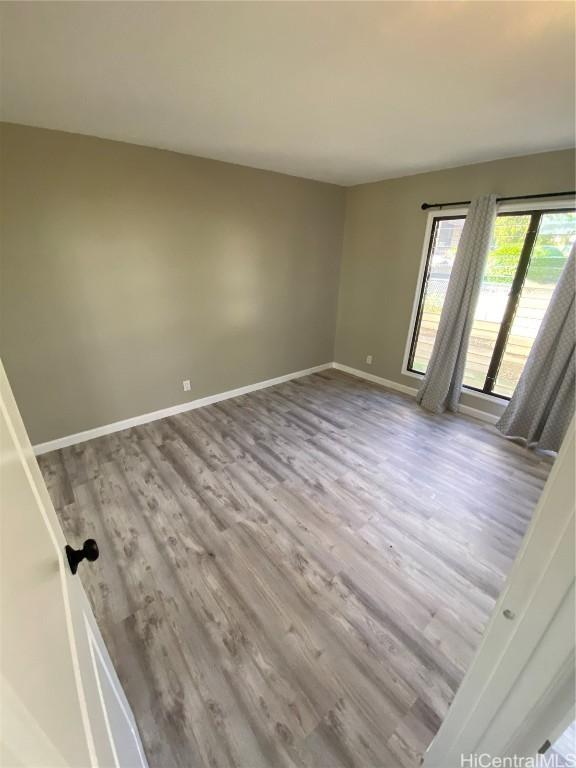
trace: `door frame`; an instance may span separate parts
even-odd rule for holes
[[[573,418],[534,513],[532,520],[474,659],[437,734],[424,756],[424,768],[453,768],[474,764],[462,760],[462,756],[484,754],[500,757],[516,755],[534,756],[539,748],[573,709],[574,674],[575,578],[575,424]]]

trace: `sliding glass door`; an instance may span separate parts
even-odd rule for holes
[[[465,367],[464,386],[497,397],[508,398],[512,395],[576,236],[576,212],[572,209],[556,209],[502,213],[498,215],[473,324]],[[427,260],[408,362],[408,370],[424,374],[432,351],[450,275],[465,216],[434,216],[428,249]]]

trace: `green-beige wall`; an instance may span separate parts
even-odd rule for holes
[[[33,443],[39,443],[334,360],[411,387],[418,383],[400,373],[422,250],[426,216],[419,208],[423,201],[466,199],[491,191],[503,196],[574,189],[574,151],[562,151],[468,166],[344,189],[340,187],[129,144],[4,123],[0,134],[1,250],[2,258],[0,352]],[[464,402],[488,410],[492,404],[464,397]],[[192,382],[191,393],[182,391],[183,378]],[[375,357],[372,367],[364,363],[368,353]]]
[[[32,443],[37,443],[332,361],[345,193],[340,187],[134,145],[4,123],[0,137],[1,246],[2,260],[0,352]],[[192,392],[183,392],[182,380],[191,379]]]

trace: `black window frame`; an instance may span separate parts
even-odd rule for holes
[[[507,216],[530,216],[530,220],[504,312],[483,387],[479,388],[463,384],[464,389],[509,402],[510,397],[499,394],[493,391],[517,308],[528,270],[542,218],[546,213],[559,213],[574,212],[576,208],[572,206],[557,208],[546,208],[506,211],[497,214],[497,218]],[[413,364],[423,313],[424,298],[430,275],[431,259],[435,244],[439,222],[461,220],[466,219],[466,214],[446,215],[434,215],[428,241],[425,265],[418,298],[418,306],[413,328],[407,364],[407,371],[424,377],[426,372],[415,369]]]

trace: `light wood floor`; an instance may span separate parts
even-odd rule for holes
[[[416,766],[443,718],[477,646],[484,627],[512,563],[549,470],[549,462],[502,438],[492,427],[458,416],[429,416],[409,398],[331,370],[46,455],[39,461],[70,544],[77,545],[90,536],[100,544],[100,560],[79,570],[140,728],[151,768],[207,768]]]

